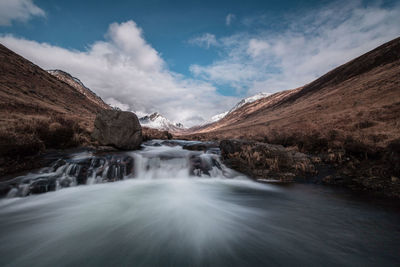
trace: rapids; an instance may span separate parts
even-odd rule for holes
[[[400,266],[400,215],[397,208],[383,203],[368,202],[345,190],[310,184],[295,184],[284,186],[256,183],[245,176],[228,168],[221,163],[216,148],[203,153],[185,150],[180,146],[186,142],[163,145],[158,141],[148,142],[142,150],[118,154],[98,154],[87,152],[68,155],[56,164],[42,170],[13,179],[13,188],[6,197],[0,200],[0,266],[283,266]],[[55,187],[38,187],[46,192],[31,190],[39,178]]]

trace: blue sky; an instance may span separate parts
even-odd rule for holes
[[[157,0],[135,1],[116,1],[76,0],[62,1],[36,0],[34,3],[47,13],[45,17],[35,17],[27,23],[16,21],[10,26],[1,26],[1,32],[10,32],[22,37],[40,42],[45,42],[71,49],[83,50],[94,41],[104,39],[104,33],[110,23],[134,20],[144,31],[144,37],[156,50],[160,52],[171,69],[185,75],[191,75],[189,68],[191,64],[209,64],[218,57],[218,51],[207,49],[201,49],[189,44],[188,40],[208,31],[219,37],[227,36],[239,31],[255,32],[267,29],[274,31],[278,31],[285,26],[279,23],[290,12],[298,13],[311,7],[315,8],[328,1],[284,1],[280,0],[266,1],[207,1],[165,1]],[[262,15],[261,21],[250,26],[246,25],[243,21]],[[230,25],[226,25],[226,18],[230,14],[234,15]]]
[[[175,121],[182,121],[188,125],[196,124],[230,108],[240,98],[260,92],[274,92],[297,87],[309,82],[335,67],[375,47],[400,35],[400,10],[398,1],[276,1],[158,1],[154,0],[140,1],[92,1],[0,0],[0,42],[44,68],[49,69],[57,68],[65,70],[76,76],[109,103],[142,114],[158,111]]]

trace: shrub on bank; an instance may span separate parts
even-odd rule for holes
[[[89,139],[84,137],[89,135],[85,130],[81,128],[77,122],[71,119],[59,116],[51,116],[47,118],[29,118],[23,120],[19,120],[16,124],[9,127],[0,129],[0,156],[7,157],[16,158],[38,154],[46,149],[53,148],[66,148],[76,146],[81,144],[84,141]]]

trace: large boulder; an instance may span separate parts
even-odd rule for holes
[[[142,130],[141,126],[137,117],[134,113],[125,111],[113,110],[102,110],[96,117],[94,124],[94,130],[92,136],[102,145],[111,145],[120,149],[129,150],[138,148],[142,142]]]
[[[280,145],[276,145],[264,143],[240,140],[224,140],[220,142],[221,156],[224,163],[239,171],[247,174],[256,179],[270,179],[279,180],[283,182],[288,182],[293,181],[295,177],[313,175],[316,173],[315,168],[310,158],[306,155],[293,150],[288,149]]]

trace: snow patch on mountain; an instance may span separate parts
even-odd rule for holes
[[[256,101],[257,100],[267,97],[271,95],[271,93],[260,93],[255,95],[254,95],[247,98],[243,99],[234,106],[226,115],[238,109],[244,105],[248,103],[251,103]]]
[[[257,100],[267,97],[271,95],[271,93],[260,93],[255,95],[254,95],[247,98],[243,99],[236,104],[233,108],[228,111],[215,115],[205,122],[201,124],[201,126],[204,125],[210,124],[218,121],[222,119],[227,115],[232,112],[238,109],[244,105],[248,103],[251,103]]]
[[[169,120],[157,112],[156,112],[149,115],[139,118],[139,121],[142,126],[156,129],[161,130],[165,130],[174,132],[183,130],[184,128],[183,124],[181,123],[176,123]]]

